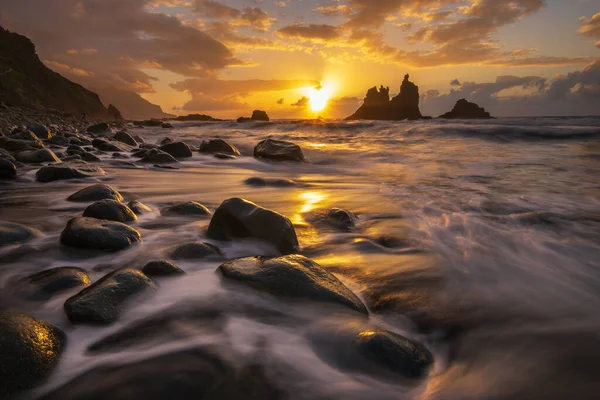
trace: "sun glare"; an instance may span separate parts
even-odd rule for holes
[[[318,87],[312,88],[308,96],[309,100],[308,104],[311,111],[318,112],[324,110],[327,106],[332,94],[332,87],[325,84]]]

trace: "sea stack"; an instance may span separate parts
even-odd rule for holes
[[[484,108],[480,107],[476,104],[468,101],[465,99],[461,99],[456,102],[454,107],[451,111],[444,114],[439,117],[445,119],[493,119],[489,112],[486,112]]]
[[[402,83],[399,94],[390,100],[389,95],[389,87],[380,86],[379,90],[375,87],[369,89],[362,105],[354,114],[346,119],[349,120],[361,120],[365,119],[374,120],[414,120],[423,118],[419,108],[419,93],[418,86],[409,80],[410,76],[406,74]]]

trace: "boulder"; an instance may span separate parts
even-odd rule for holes
[[[100,220],[94,218],[78,217],[70,220],[61,235],[61,243],[68,246],[87,249],[106,250],[114,251],[123,249],[136,242],[141,242],[141,236],[139,232],[133,228],[120,222]]]
[[[44,148],[43,143],[35,141],[27,140],[14,139],[5,137],[0,137],[0,148],[4,149],[11,152],[16,152],[28,150],[33,150],[37,149]]]
[[[37,181],[42,182],[50,182],[58,180],[78,179],[103,176],[105,175],[104,170],[99,167],[82,163],[61,163],[46,166],[37,171],[36,176]]]
[[[0,148],[0,159],[4,159],[14,162],[16,161],[9,151],[8,151],[4,149]]]
[[[476,104],[468,101],[465,99],[461,99],[456,102],[454,107],[451,111],[440,116],[439,118],[448,119],[493,119],[489,112],[486,112],[484,108],[480,107]]]
[[[142,162],[157,163],[177,163],[178,161],[171,155],[165,152],[158,149],[149,149],[146,153],[141,160]]]
[[[131,146],[137,147],[138,145],[137,141],[128,133],[124,131],[119,131],[114,135],[113,139],[122,143],[124,143]]]
[[[140,144],[140,148],[141,146],[141,145],[145,144],[145,140],[139,135],[134,135],[133,137],[138,144]]]
[[[254,157],[258,159],[266,159],[276,161],[288,161],[305,162],[307,161],[304,156],[301,148],[297,145],[291,142],[271,139],[265,139],[258,143],[254,150]]]
[[[147,213],[153,211],[150,207],[139,201],[130,201],[127,206],[137,215],[139,215]]]
[[[232,160],[237,159],[237,156],[235,156],[230,154],[218,153],[217,153],[213,155],[215,158],[223,160]]]
[[[110,131],[110,127],[107,123],[103,122],[104,123],[100,123],[93,125],[90,126],[85,130],[89,133],[98,134],[108,133]]]
[[[209,237],[218,240],[231,240],[237,238],[253,238],[263,240],[273,245],[281,254],[290,254],[298,252],[299,246],[295,230],[290,220],[284,216],[274,211],[266,209],[246,200],[239,198],[233,198],[224,201],[215,212],[210,222],[207,233]]]
[[[60,162],[60,160],[55,153],[48,149],[44,148],[43,149],[24,151],[20,152],[16,154],[16,158],[19,162],[26,163],[35,163],[56,162]]]
[[[380,329],[367,329],[358,334],[355,341],[358,351],[367,358],[407,378],[420,378],[426,376],[430,368],[433,364],[434,358],[427,348],[420,344],[395,333]]]
[[[368,314],[366,307],[358,297],[332,274],[315,262],[301,255],[289,255],[281,257],[268,259],[257,257],[251,257],[234,260],[221,265],[217,270],[226,278],[245,283],[254,288],[276,295],[288,297],[340,304],[364,314]]]
[[[99,150],[109,152],[122,152],[131,151],[133,148],[127,144],[119,142],[115,142],[97,138],[92,141],[93,147]]]
[[[69,155],[77,154],[81,155],[85,153],[86,151],[81,146],[77,145],[69,145],[66,151]]]
[[[96,162],[101,161],[101,159],[95,155],[89,152],[86,152],[81,155],[82,160],[86,161],[87,162]]]
[[[8,312],[0,312],[0,372],[0,398],[5,399],[11,398],[20,392],[30,389],[40,384],[49,377],[57,365],[66,344],[66,335],[59,329],[51,325],[26,315]]]
[[[356,216],[351,212],[347,210],[338,208],[334,208],[330,210],[325,211],[323,215],[317,217],[322,217],[323,222],[338,230],[345,232],[349,232],[355,230],[358,224],[358,220]]]
[[[39,124],[32,124],[27,127],[27,129],[35,134],[38,138],[45,139],[51,139],[52,135],[47,127],[43,125]]]
[[[163,138],[159,143],[161,145],[163,145],[173,143],[173,140],[171,138],[167,137]]]
[[[92,282],[86,270],[75,267],[60,267],[46,270],[40,272],[29,276],[23,279],[33,288],[31,288],[29,297],[40,300],[47,300],[55,295],[74,288],[82,286],[87,286]]]
[[[167,216],[179,216],[190,215],[207,216],[211,215],[210,211],[203,205],[197,202],[193,201],[188,201],[190,202],[185,202],[166,207],[161,210],[161,214]]]
[[[266,112],[261,110],[254,110],[251,118],[254,121],[262,121],[269,122],[270,120]]]
[[[119,202],[123,200],[122,195],[113,187],[109,185],[103,184],[96,184],[82,189],[71,195],[67,199],[68,201],[79,202],[89,202],[109,199],[114,200]]]
[[[19,140],[30,141],[42,144],[41,148],[43,145],[41,141],[37,135],[31,131],[26,129],[24,130],[15,130],[10,136],[10,138]]]
[[[104,199],[96,202],[86,208],[83,213],[83,217],[95,218],[102,220],[107,220],[121,222],[130,222],[137,221],[137,216],[130,208],[116,200],[110,199]]]
[[[66,300],[64,308],[68,318],[72,323],[82,323],[106,325],[113,323],[118,319],[123,311],[127,301],[136,295],[143,292],[148,289],[156,289],[156,285],[145,275],[140,271],[132,269],[121,269],[110,273],[72,297]]]
[[[12,222],[4,221],[0,221],[0,247],[7,245],[22,243],[42,235],[42,233],[37,229],[20,224]]]
[[[163,122],[161,126],[164,129],[169,129],[173,128],[173,125],[172,124],[167,122]]]
[[[17,168],[15,164],[11,161],[9,159],[1,158],[0,159],[0,179],[15,179],[17,175]]]
[[[240,156],[241,154],[237,148],[228,142],[222,139],[213,139],[202,142],[199,149],[200,153],[213,154],[224,154],[236,156]]]
[[[249,186],[260,187],[289,187],[298,186],[298,184],[291,180],[283,179],[267,178],[255,177],[245,179],[244,184]]]
[[[177,159],[186,158],[192,157],[192,151],[190,147],[186,143],[182,142],[172,142],[174,143],[163,144],[159,149],[164,152],[169,154]]]
[[[142,272],[146,275],[150,277],[156,277],[173,276],[185,274],[185,271],[184,271],[172,263],[167,261],[150,261],[143,267]]]
[[[222,255],[218,247],[208,243],[200,242],[192,242],[177,246],[172,250],[171,254],[171,258],[175,260],[204,259],[221,259]]]

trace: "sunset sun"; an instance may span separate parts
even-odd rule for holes
[[[308,102],[310,110],[314,112],[318,112],[324,110],[327,106],[330,99],[332,95],[332,87],[328,85],[316,87],[311,89],[311,91],[308,96],[309,100]]]

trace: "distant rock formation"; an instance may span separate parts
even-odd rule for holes
[[[122,114],[121,113],[113,104],[109,104],[108,108],[107,109],[108,113],[112,116],[114,116],[114,119],[117,121],[123,120]]]
[[[38,57],[34,44],[26,37],[6,30],[0,26],[0,98],[8,106],[24,107],[57,111],[100,118],[110,118],[110,115],[97,94],[67,79],[46,67]]]
[[[186,116],[180,116],[175,119],[178,121],[221,121],[221,120],[213,118],[213,117],[208,115],[202,114],[190,114]]]
[[[132,120],[161,119],[172,118],[176,115],[165,113],[160,106],[153,104],[142,97],[137,93],[112,87],[104,87],[102,88],[93,88],[99,95],[101,100],[105,105],[112,104],[121,111],[122,115],[125,119]]]
[[[419,108],[419,95],[418,86],[409,80],[409,75],[406,74],[402,83],[399,94],[390,100],[389,93],[389,87],[380,86],[379,90],[375,87],[368,90],[362,106],[351,116],[345,119],[350,120],[361,120],[365,119],[374,120],[414,120],[423,118]]]
[[[477,104],[470,102],[463,98],[457,101],[454,107],[451,111],[444,114],[439,117],[445,119],[493,119],[489,112],[486,112],[484,108],[478,106]]]
[[[253,116],[249,118],[247,117],[241,117],[237,119],[238,124],[239,123],[255,121],[260,121],[269,122],[270,120],[266,112],[261,110],[254,110],[252,115]]]

